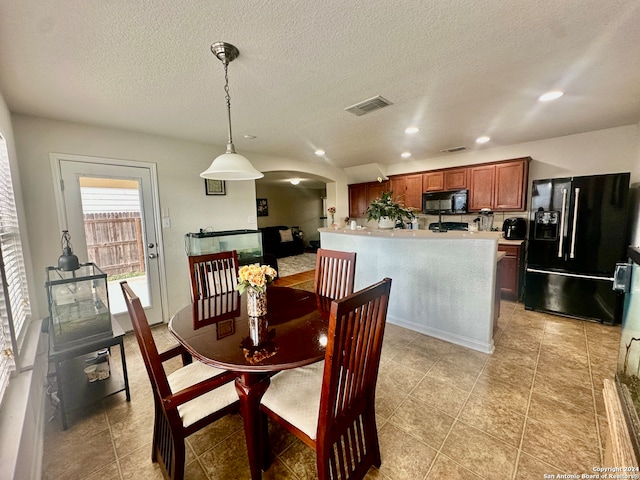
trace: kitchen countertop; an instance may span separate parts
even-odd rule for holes
[[[433,239],[443,239],[447,240],[460,239],[485,239],[504,240],[502,237],[502,232],[480,232],[458,231],[453,230],[443,233],[435,232],[428,230],[394,229],[390,230],[382,229],[376,229],[363,227],[353,231],[349,228],[319,228],[318,232],[363,236],[368,236],[386,238],[410,238]]]
[[[511,240],[503,238],[499,238],[498,243],[502,245],[520,245],[526,240]]]
[[[466,238],[475,239],[498,239],[498,244],[505,245],[521,245],[525,240],[513,240],[505,239],[502,232],[495,231],[487,232],[476,232],[453,230],[441,233],[428,230],[396,229],[391,230],[362,227],[355,230],[344,228],[319,228],[318,232],[336,233],[340,234],[359,235],[386,237],[438,239],[462,239]]]

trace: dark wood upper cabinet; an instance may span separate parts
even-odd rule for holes
[[[423,181],[422,174],[413,174],[409,175],[403,175],[390,178],[390,188],[393,193],[393,197],[394,201],[403,203],[407,207],[413,207],[421,210],[422,200],[422,193]]]
[[[382,192],[389,191],[390,187],[390,181],[384,181],[382,182],[371,182],[356,184],[352,184],[348,186],[349,200],[349,216],[354,218],[361,217],[366,217],[366,211],[372,200],[381,197]]]
[[[383,192],[389,191],[390,183],[388,180],[383,182],[372,182],[367,184],[367,195],[366,193],[367,202],[366,207],[374,200],[381,197]]]
[[[394,176],[388,182],[373,182],[349,185],[349,215],[353,217],[362,217],[372,199],[379,198],[382,192],[392,190],[395,201],[402,202],[407,206],[422,210],[422,193],[449,190],[469,189],[468,205],[469,211],[478,211],[483,208],[489,208],[495,211],[526,211],[526,197],[530,156],[508,160],[465,167],[460,167]]]
[[[420,212],[422,209],[422,197],[423,189],[422,191],[423,180],[422,175],[418,174],[419,175],[410,175],[406,176],[406,186],[404,202],[406,207],[412,207],[418,209]]]
[[[349,216],[355,218],[364,216],[368,205],[367,200],[367,186],[366,182],[361,184],[353,184],[348,186],[349,200]]]
[[[444,190],[457,190],[464,189],[468,188],[468,176],[469,168],[458,168],[454,169],[444,170]]]
[[[528,178],[528,163],[531,159],[527,157],[493,164],[485,164],[469,168],[469,211],[476,211],[486,207],[496,211],[521,211],[526,209],[526,190]]]
[[[433,172],[422,173],[422,186],[424,192],[439,191],[444,190],[444,171],[435,171]]]
[[[494,210],[524,210],[526,207],[526,191],[528,179],[528,159],[521,159],[513,162],[496,164],[495,185]]]
[[[469,186],[469,210],[479,210],[483,208],[489,208],[493,209],[493,201],[495,185],[495,165],[481,165],[483,166],[471,167],[469,170],[470,185]]]

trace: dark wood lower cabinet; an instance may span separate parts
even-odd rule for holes
[[[518,301],[520,297],[520,295],[523,261],[523,245],[512,245],[498,244],[498,251],[502,251],[507,254],[500,262],[498,266],[498,278],[500,285],[501,296],[506,299]]]

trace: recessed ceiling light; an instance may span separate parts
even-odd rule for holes
[[[254,135],[246,134],[242,136],[246,139],[254,139],[258,138]]]
[[[325,151],[321,149],[317,149],[314,153],[318,156],[322,156],[325,155]]]
[[[291,179],[289,180],[292,185],[298,185],[300,183],[300,179]]]
[[[476,139],[476,143],[481,144],[482,144],[486,143],[490,141],[490,137],[486,136],[481,136]]]
[[[413,126],[410,127],[406,128],[405,131],[406,134],[413,134],[418,132],[420,128]]]
[[[411,157],[411,153],[409,152],[404,152],[400,154],[402,158],[407,158]]]
[[[563,96],[564,92],[560,91],[550,91],[540,96],[538,100],[543,102],[550,101],[557,99]]]

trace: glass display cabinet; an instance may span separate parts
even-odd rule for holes
[[[113,333],[109,305],[107,282],[107,276],[93,263],[81,264],[79,270],[65,271],[55,267],[47,267],[45,285],[47,292],[50,324],[49,332],[56,347],[61,347],[75,345],[97,339],[111,337]]]
[[[260,231],[256,230],[236,230],[211,232],[200,230],[200,232],[194,233],[187,233],[185,236],[185,249],[188,256],[222,252],[227,251],[236,250],[238,255],[239,264],[244,265],[263,262],[262,235]]]

